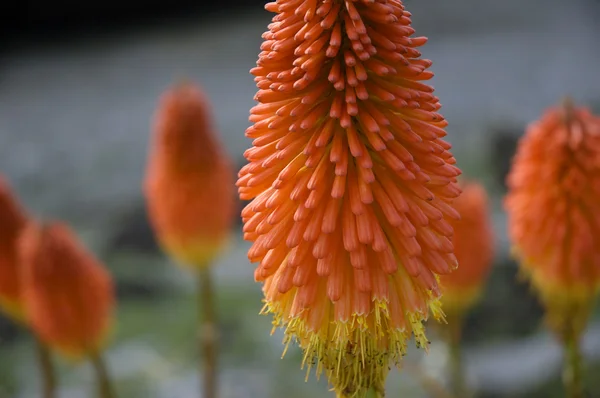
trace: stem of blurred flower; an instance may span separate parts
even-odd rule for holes
[[[217,394],[218,347],[218,332],[216,312],[214,306],[214,290],[210,266],[204,266],[200,268],[198,278],[199,287],[198,296],[200,313],[199,322],[199,337],[202,354],[204,361],[202,373],[203,373],[203,398],[216,398]]]
[[[569,333],[564,340],[564,363],[563,380],[568,398],[584,398],[583,373],[583,361],[580,349],[578,336],[573,333]]]
[[[461,347],[462,319],[457,317],[454,319],[449,319],[449,323],[448,328],[449,336],[448,340],[450,360],[451,384],[452,390],[454,395],[461,398],[466,398],[469,396],[465,381],[464,367],[463,367]]]
[[[43,398],[55,398],[56,380],[55,371],[53,366],[50,352],[47,346],[45,345],[36,337],[36,349],[38,357],[40,372],[41,372],[43,387]]]
[[[113,389],[108,372],[106,365],[100,353],[92,355],[91,360],[96,374],[98,386],[98,390],[99,398],[115,398],[116,396]]]

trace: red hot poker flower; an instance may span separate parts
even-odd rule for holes
[[[233,169],[213,130],[208,101],[198,88],[190,84],[182,84],[167,92],[162,98],[156,117],[154,140],[150,155],[145,183],[145,192],[150,220],[165,251],[183,264],[194,268],[206,266],[215,258],[228,238],[234,220],[235,198]]]
[[[19,273],[19,267],[17,255],[17,241],[20,234],[27,221],[27,215],[14,196],[7,182],[0,175],[0,308],[13,319],[22,323],[25,319],[25,314],[21,294],[21,283]]]
[[[554,329],[559,329],[568,324],[574,324],[576,334],[580,333],[585,326],[594,297],[600,289],[600,119],[584,108],[576,108],[568,99],[562,106],[549,109],[540,120],[531,124],[519,144],[508,179],[509,192],[504,201],[509,220],[509,234],[524,271],[529,275],[534,286],[548,310],[548,320]]]
[[[484,187],[474,181],[461,184],[462,194],[454,201],[454,207],[461,215],[461,219],[453,222],[454,233],[453,240],[455,254],[459,264],[458,269],[452,273],[441,277],[443,295],[442,300],[444,310],[447,314],[462,316],[478,299],[493,260],[494,252],[494,241],[493,230],[488,207],[488,197]]]
[[[254,143],[245,155],[249,163],[240,171],[238,185],[241,199],[253,201],[242,211],[245,239],[254,242],[248,254],[250,261],[259,263],[254,279],[264,282],[265,311],[274,314],[274,325],[285,327],[287,344],[296,337],[305,353],[305,362],[326,373],[338,395],[363,395],[370,387],[382,392],[390,360],[396,362],[404,354],[407,341],[413,333],[419,346],[428,344],[422,323],[431,311],[440,318],[438,276],[455,268],[450,220],[460,218],[450,203],[460,192],[455,179],[460,173],[444,139],[446,122],[438,112],[440,105],[432,87],[422,83],[433,76],[417,48],[426,43],[426,38],[412,36],[411,20],[401,1],[278,0],[265,7],[276,14],[265,35],[256,68],[252,69],[259,91],[254,98],[260,103],[251,110],[250,121],[254,123],[245,133]]]
[[[42,225],[31,222],[25,229],[19,241],[19,250],[22,267],[23,295],[32,329],[47,346],[55,349],[66,356],[75,359],[96,354],[101,350],[110,328],[115,301],[113,282],[108,272],[97,259],[82,246],[68,226],[58,221]]]

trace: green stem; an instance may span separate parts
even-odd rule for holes
[[[460,344],[453,342],[450,345],[451,376],[452,390],[454,394],[459,397],[467,397],[466,393],[466,389],[464,373],[462,361],[462,357]]]
[[[462,334],[461,320],[455,319],[453,323],[448,326],[450,335],[448,340],[450,360],[451,384],[453,395],[457,397],[465,398],[469,397],[469,393],[466,384],[462,357],[461,342],[461,332]]]
[[[55,398],[56,380],[55,370],[52,361],[51,355],[48,347],[44,344],[36,336],[36,348],[40,372],[42,377],[43,391],[43,398]]]
[[[564,345],[564,359],[563,382],[566,390],[567,398],[584,398],[583,367],[583,360],[579,345],[579,340],[572,332],[565,338]]]
[[[107,368],[107,367],[100,353],[92,355],[91,360],[96,374],[98,390],[98,394],[99,398],[114,398],[117,396],[114,392]]]
[[[199,271],[198,282],[199,286],[198,297],[198,304],[200,312],[199,317],[199,334],[198,336],[204,363],[200,373],[203,373],[203,398],[217,398],[218,366],[218,344],[219,334],[217,322],[217,317],[214,305],[214,290],[210,266],[204,265]]]

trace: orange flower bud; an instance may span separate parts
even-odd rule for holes
[[[13,319],[18,322],[23,322],[25,318],[24,308],[21,296],[21,286],[17,253],[17,242],[19,234],[25,225],[27,220],[27,215],[13,195],[7,182],[0,175],[0,308]]]
[[[521,260],[522,269],[528,275],[546,307],[549,324],[556,330],[567,324],[575,325],[578,333],[585,327],[594,297],[600,289],[600,118],[593,115],[586,108],[576,108],[568,99],[562,106],[549,109],[540,120],[531,124],[519,143],[508,180],[509,192],[506,197],[505,204],[509,220],[509,233],[513,243],[515,255]]]
[[[84,248],[67,225],[57,222],[40,225],[32,222],[24,229],[19,242],[19,252],[22,268],[23,296],[26,306],[31,328],[47,346],[55,349],[66,356],[75,359],[94,354],[101,350],[110,328],[115,301],[113,282],[108,272],[95,257]]]
[[[432,312],[436,318],[443,316],[439,307],[438,274],[450,273],[455,267],[450,220],[459,216],[450,204],[460,191],[455,182],[460,172],[444,138],[447,123],[438,112],[440,105],[432,87],[423,83],[432,77],[429,60],[421,59],[418,48],[427,42],[425,37],[412,37],[411,16],[400,1],[375,2],[369,1],[278,0],[265,7],[276,13],[263,42],[256,68],[252,69],[258,89],[255,99],[260,103],[252,108],[247,136],[253,139],[253,147],[244,153],[249,162],[239,173],[238,187],[241,199],[251,201],[242,212],[245,238],[253,243],[247,257],[258,264],[254,278],[264,283],[265,311],[274,314],[274,325],[286,328],[286,344],[296,339],[305,352],[304,363],[315,366],[317,373],[325,372],[338,396],[364,396],[369,389],[383,390],[390,363],[399,363],[413,334],[418,346],[428,346],[422,321]]]
[[[454,207],[461,215],[461,220],[453,220],[454,236],[453,235],[454,252],[459,264],[458,269],[451,274],[441,276],[443,309],[450,316],[454,315],[459,316],[463,315],[479,298],[483,285],[488,274],[494,257],[494,241],[493,230],[488,209],[488,198],[484,187],[475,182],[461,183],[462,194],[454,201]]]
[[[234,220],[235,198],[234,176],[231,164],[213,131],[208,101],[198,87],[183,83],[164,94],[157,112],[153,145],[150,154],[144,188],[149,216],[155,232],[165,252],[184,265],[195,268],[208,265],[218,254],[227,240]]]

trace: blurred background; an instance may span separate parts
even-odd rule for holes
[[[0,5],[0,33],[6,38],[0,45],[0,168],[26,206],[40,217],[65,219],[75,227],[89,247],[108,265],[118,282],[119,305],[118,326],[106,356],[121,397],[176,398],[197,396],[194,283],[188,275],[173,266],[158,250],[147,223],[141,189],[152,116],[160,93],[183,77],[199,83],[212,99],[216,124],[228,151],[239,167],[244,163],[242,153],[251,143],[243,136],[256,88],[248,70],[255,65],[261,40],[272,15],[263,9],[264,1],[147,1],[141,6],[127,0],[71,3],[59,0],[52,2],[23,1]],[[405,0],[418,35],[429,36],[430,42],[422,50],[425,58],[433,59],[434,85],[443,105],[442,112],[449,122],[448,137],[465,176],[482,180],[492,196],[498,253],[484,298],[468,317],[464,349],[468,382],[481,398],[549,398],[562,396],[560,381],[561,351],[541,325],[542,311],[526,285],[516,281],[516,264],[510,259],[501,202],[505,189],[503,183],[516,142],[527,124],[567,94],[600,113],[600,0],[500,0]],[[270,318],[257,316],[261,306],[260,286],[253,282],[253,268],[245,254],[250,245],[242,240],[239,222],[233,244],[217,265],[223,348],[221,384],[222,398],[331,396],[324,381],[304,383],[299,350],[291,350],[282,361],[281,333],[270,337]],[[30,337],[0,317],[0,397],[38,397],[37,369]],[[600,397],[600,360],[600,312],[598,308],[583,342],[591,397]],[[63,398],[91,396],[92,371],[87,364],[76,365],[60,362]],[[441,343],[433,341],[428,357],[413,349],[407,361],[425,366],[433,377],[442,378],[447,356]],[[428,397],[410,372],[391,372],[389,396]]]

